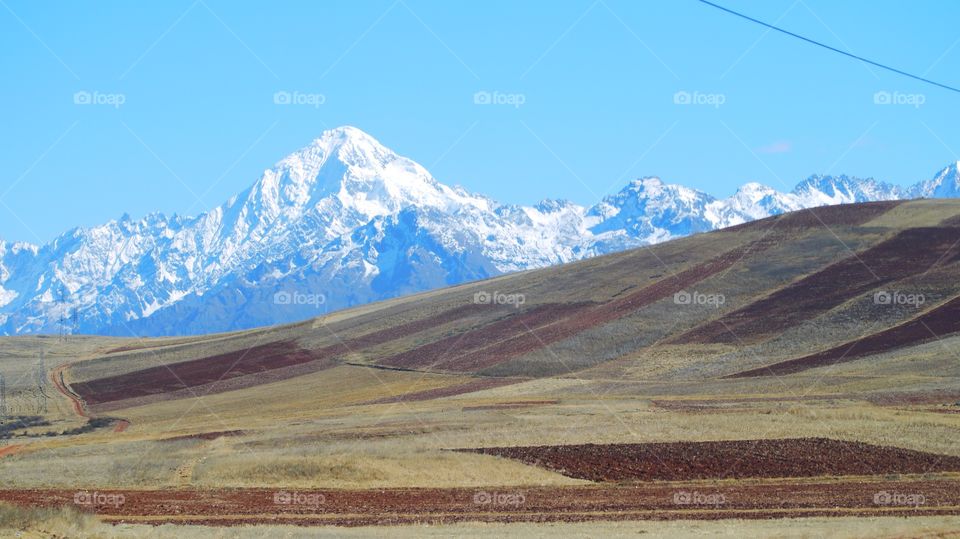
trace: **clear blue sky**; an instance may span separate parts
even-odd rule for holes
[[[332,126],[353,124],[429,168],[440,181],[461,185],[505,202],[531,203],[549,195],[590,205],[635,177],[652,175],[726,197],[741,183],[755,180],[785,190],[812,173],[845,173],[905,184],[925,179],[958,156],[960,137],[956,124],[960,95],[887,73],[739,20],[694,1],[446,2],[417,0],[345,2],[234,2],[218,0],[151,2],[44,2],[1,0],[0,5],[0,119],[0,238],[44,242],[73,226],[99,224],[128,212],[136,218],[153,211],[195,214],[219,204],[254,181],[263,170]],[[956,2],[837,2],[826,0],[716,1],[845,50],[960,86],[960,47],[956,28],[960,7]],[[522,106],[474,104],[477,91],[523,94]],[[874,104],[877,91],[923,94],[922,106]],[[673,104],[677,91],[724,96],[721,107]],[[323,105],[276,105],[277,91],[324,95]],[[74,93],[84,91],[103,101],[122,93],[122,106],[74,104]]]

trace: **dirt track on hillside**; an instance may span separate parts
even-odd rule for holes
[[[69,399],[75,413],[82,418],[90,418],[86,411],[81,397],[72,391],[65,381],[65,371],[69,368],[69,364],[61,364],[54,368],[50,373],[50,379],[58,391]]]

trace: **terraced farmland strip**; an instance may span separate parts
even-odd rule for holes
[[[190,389],[206,389],[202,394],[222,392],[280,380],[312,372],[333,366],[333,358],[361,349],[404,337],[445,323],[472,315],[489,306],[469,304],[451,309],[438,314],[370,333],[329,346],[309,351],[289,342],[270,343],[208,357],[144,369],[114,376],[101,378],[70,385],[91,409],[102,412],[164,400],[189,397],[197,392]]]
[[[481,378],[460,384],[388,397],[367,402],[361,404],[385,404],[399,402],[409,402],[424,401],[465,394],[500,387],[517,383],[524,381],[523,379],[511,378]]]
[[[304,363],[318,359],[314,354],[289,342],[276,342],[194,360],[149,368],[120,375],[71,384],[72,389],[89,405],[94,405],[160,393],[175,391],[276,368]]]
[[[960,259],[960,252],[956,245],[960,238],[960,229],[935,227],[910,229],[901,232],[889,239],[807,276],[761,299],[687,332],[669,341],[671,344],[756,342],[822,314],[853,298],[864,295],[880,286],[926,272],[935,264],[947,264]]]
[[[741,378],[790,374],[821,367],[852,361],[867,356],[925,342],[960,331],[960,298],[955,298],[904,323],[859,339],[848,342],[814,354],[730,375],[726,378]]]
[[[123,503],[85,505],[80,507],[109,521],[233,526],[256,523],[353,526],[367,525],[436,524],[458,522],[561,522],[740,518],[769,519],[819,515],[828,516],[914,516],[936,514],[960,514],[960,483],[955,480],[904,480],[832,481],[810,482],[766,482],[755,484],[649,484],[547,487],[425,488],[394,488],[365,490],[223,489],[96,490],[97,498]],[[78,492],[93,494],[93,489],[0,490],[0,501],[27,507],[56,507],[73,505]],[[899,502],[883,503],[883,494],[906,493],[921,495],[918,506]]]
[[[744,258],[761,252],[775,245],[779,239],[779,235],[771,234],[764,238],[730,250],[721,255],[683,270],[632,293],[600,305],[576,304],[563,308],[558,305],[540,306],[558,315],[552,318],[526,312],[488,326],[477,328],[388,358],[380,364],[408,368],[430,367],[453,372],[476,372],[573,336],[581,332],[621,318],[657,301],[667,298],[705,279],[729,268]]]
[[[446,368],[451,365],[455,366],[459,358],[465,351],[476,350],[497,342],[513,337],[534,328],[556,322],[568,316],[582,312],[593,304],[587,303],[573,303],[571,304],[547,304],[539,305],[496,322],[436,341],[392,356],[380,362],[381,365],[408,368]]]
[[[855,475],[918,474],[939,471],[960,471],[960,457],[941,455],[885,446],[820,438],[801,438],[703,442],[682,442],[623,444],[598,444],[460,449],[461,451],[506,457],[551,470],[570,477],[600,482],[623,481],[680,481],[713,479],[780,478]]]

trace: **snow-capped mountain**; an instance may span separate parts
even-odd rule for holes
[[[787,194],[756,183],[747,183],[725,200],[652,177],[636,180],[590,208],[549,198],[534,206],[504,205],[478,194],[439,183],[420,165],[385,148],[371,136],[351,126],[325,131],[317,140],[267,169],[253,185],[222,205],[195,217],[152,215],[134,221],[127,215],[98,227],[72,229],[45,246],[0,241],[0,332],[7,334],[58,332],[63,325],[71,332],[124,335],[171,335],[233,330],[308,318],[335,309],[509,272],[546,266],[719,228],[805,207],[916,196],[945,197],[960,194],[958,162],[944,169],[931,180],[908,189],[850,177],[812,176]]]
[[[933,179],[922,182],[909,190],[909,195],[914,198],[955,198],[960,197],[960,164],[959,160],[946,167],[936,174]]]

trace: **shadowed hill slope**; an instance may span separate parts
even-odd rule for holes
[[[800,211],[649,247],[535,271],[523,272],[338,312],[305,323],[176,341],[135,341],[70,367],[66,379],[93,413],[228,391],[238,391],[342,367],[429,374],[467,391],[533,379],[566,375],[630,377],[638,369],[649,380],[695,380],[793,374],[853,361],[870,361],[874,355],[894,351],[901,353],[960,331],[955,312],[960,292],[960,201],[916,201],[844,205]],[[490,380],[473,386],[463,377]],[[382,394],[380,400],[402,397]]]

